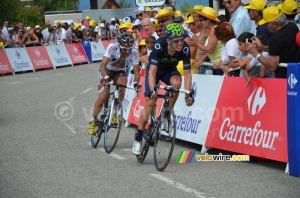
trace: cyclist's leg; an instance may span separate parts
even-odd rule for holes
[[[114,82],[125,85],[127,84],[127,77],[125,71],[121,71],[123,72],[118,72],[114,77],[114,79],[113,77]],[[119,88],[119,100],[122,102],[124,98],[125,94],[125,88]]]
[[[102,93],[100,93],[96,101],[95,102],[92,117],[90,122],[89,123],[87,131],[89,135],[93,135],[95,132],[95,128],[98,114],[99,114],[102,108],[103,104],[105,100],[108,96],[109,89],[105,89]],[[101,90],[102,88],[105,84],[103,77],[99,71],[98,82],[98,90]]]
[[[147,74],[146,73],[145,81],[144,86],[145,84],[144,92],[146,100],[146,103],[143,110],[141,111],[139,119],[138,129],[136,134],[135,135],[135,140],[133,144],[132,151],[135,155],[140,155],[141,153],[141,144],[143,132],[149,118],[151,112],[156,103],[156,99],[151,99],[147,97],[147,95],[150,90]],[[156,83],[157,83],[160,76],[159,73],[159,71],[157,71],[156,76]]]
[[[182,80],[179,72],[175,69],[176,70],[170,71],[164,75],[164,78],[162,80],[165,84],[170,85],[175,88],[180,89],[181,87]],[[178,98],[179,94],[180,93],[177,92],[173,93],[173,97],[169,99],[169,107],[173,109],[174,106]]]

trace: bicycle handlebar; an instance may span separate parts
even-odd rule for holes
[[[161,86],[158,82],[158,84],[154,86],[154,91],[156,92],[159,90],[157,89],[162,89],[167,91],[168,92],[179,92],[183,93],[188,94],[191,96],[193,96],[194,92],[194,90],[192,89],[189,91],[182,89],[178,89],[171,86]]]
[[[105,82],[111,85],[113,85],[117,87],[121,87],[135,90],[135,88],[131,86],[129,86],[122,84],[117,83],[110,81],[112,82]],[[99,92],[99,94],[103,92],[106,87],[107,86],[103,86]]]

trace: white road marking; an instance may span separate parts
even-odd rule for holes
[[[107,154],[110,156],[115,158],[119,160],[126,160],[126,158],[125,158],[120,155],[116,154],[112,152],[113,153]],[[101,150],[99,151],[106,153],[104,149],[105,148],[99,148],[99,145],[97,149],[97,150]],[[91,147],[91,142],[89,142],[88,143]]]
[[[16,81],[14,82],[0,82],[0,83],[4,83],[13,84],[21,83],[21,81]]]
[[[79,94],[84,94],[93,89],[93,87],[92,87],[90,88],[89,88]]]
[[[188,193],[197,197],[203,198],[207,198],[207,196],[202,192],[200,192],[186,186],[185,185],[178,182],[172,180],[166,177],[159,174],[150,174],[150,176],[154,177],[171,185],[178,189]]]
[[[70,129],[71,132],[75,134],[76,132],[76,130],[70,125],[68,123],[64,122],[66,126]]]
[[[67,101],[71,103],[72,101],[76,99],[76,97],[72,97]]]
[[[27,78],[17,77],[15,78],[6,78],[4,79],[10,80],[14,80],[19,79],[17,80],[22,79],[28,80],[26,79],[32,80],[36,80],[41,79],[37,77],[35,78]]]
[[[64,74],[58,73],[60,74],[56,74],[55,76],[62,76]]]

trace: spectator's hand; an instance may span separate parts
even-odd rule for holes
[[[136,93],[140,93],[141,89],[142,86],[140,85],[136,82],[134,82],[134,86]]]
[[[194,98],[190,96],[186,96],[185,99],[186,105],[189,106],[193,105],[194,101]]]
[[[220,66],[220,62],[216,62],[214,63],[213,64],[213,69],[221,69],[219,68]]]
[[[259,52],[256,46],[256,44],[250,43],[246,43],[246,46],[247,50],[251,55],[256,56]]]
[[[260,40],[256,37],[252,37],[252,44],[254,44],[258,50],[263,51],[263,45]]]
[[[202,59],[198,59],[195,63],[195,68],[199,70],[200,66],[203,64],[203,60]]]
[[[222,63],[221,68],[224,73],[224,74],[228,75],[229,71],[229,67],[225,65],[223,65]]]
[[[251,77],[249,76],[246,77],[245,75],[246,84],[247,88],[251,80]]]
[[[149,61],[149,59],[147,55],[143,55],[145,56],[141,56],[139,59],[140,62],[142,63],[146,63],[146,65]]]

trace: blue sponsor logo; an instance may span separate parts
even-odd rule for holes
[[[197,84],[198,83],[194,82],[193,81],[192,88],[194,91],[193,99],[194,98],[195,98],[197,94]]]
[[[200,122],[201,124],[201,119],[193,119],[192,117],[192,113],[190,110],[187,116],[181,115],[177,115],[177,130],[179,130],[192,133],[193,134],[197,134],[199,126]]]
[[[20,59],[21,55],[16,49],[15,54],[18,59]]]
[[[59,55],[60,55],[60,51],[57,47],[56,49],[56,53]]]

